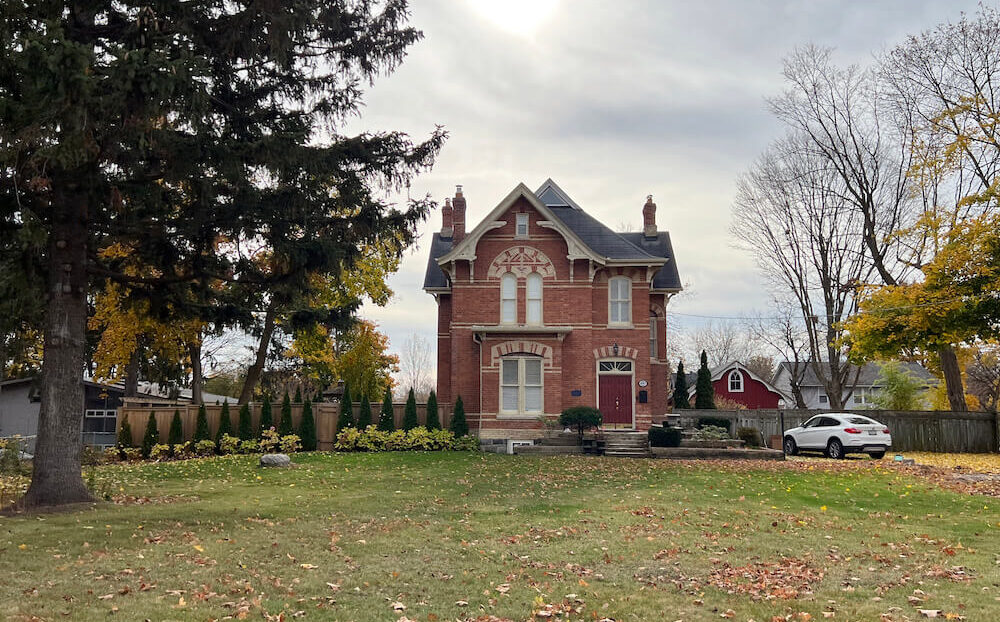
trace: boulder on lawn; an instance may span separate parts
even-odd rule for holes
[[[291,465],[291,461],[289,455],[277,453],[279,454],[265,454],[260,457],[260,467],[287,467]]]

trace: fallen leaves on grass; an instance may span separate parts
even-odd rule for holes
[[[792,558],[784,558],[777,562],[756,562],[736,567],[726,564],[719,568],[714,569],[709,573],[708,583],[730,594],[747,594],[754,600],[792,599],[812,593],[812,585],[823,579],[823,572],[813,568],[803,560]]]

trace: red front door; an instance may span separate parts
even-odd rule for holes
[[[605,424],[618,427],[633,427],[632,377],[628,375],[599,375],[599,409],[603,416],[603,420]]]

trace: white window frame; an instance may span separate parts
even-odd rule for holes
[[[543,358],[531,356],[508,356],[500,359],[499,380],[499,398],[498,411],[501,416],[512,417],[536,417],[544,413],[545,374]],[[517,385],[504,383],[503,365],[509,362],[516,362],[518,371]],[[527,410],[526,405],[526,390],[529,386],[538,388],[540,394],[538,410]],[[504,388],[514,388],[518,394],[518,410],[509,410],[504,408]],[[539,369],[539,384],[528,385],[526,381],[526,367],[528,361],[537,362]]]
[[[608,326],[629,327],[632,325],[632,279],[626,276],[615,276],[608,280]],[[623,298],[615,298],[615,283],[627,283],[625,288],[626,296]],[[614,309],[618,306],[624,304],[626,309],[625,319],[615,319]]]
[[[543,319],[544,315],[543,310],[544,284],[542,275],[536,272],[532,272],[527,276],[526,283],[526,310],[525,319],[527,325],[540,326],[544,324]],[[538,290],[536,299],[532,297],[532,282],[537,283]],[[533,316],[532,307],[532,302],[537,302],[537,316]]]
[[[507,325],[517,324],[517,276],[509,272],[502,275],[500,282],[500,323]],[[512,293],[512,297],[505,297],[508,292],[505,291],[508,283],[511,283]],[[509,309],[513,311],[513,317],[511,317],[505,312]]]
[[[731,393],[742,393],[745,389],[745,380],[741,371],[734,369],[728,374],[728,391]],[[737,382],[738,386],[734,389],[734,380]]]
[[[658,333],[657,320],[658,318],[655,312],[651,310],[649,319],[650,327],[650,351],[649,355],[651,359],[658,360]]]
[[[819,403],[824,404],[828,404],[829,402],[828,396],[825,394],[819,394],[818,399]]]
[[[520,239],[527,239],[529,236],[529,215],[526,213],[517,213],[515,216],[515,238]],[[523,227],[523,233],[522,230],[522,225]]]
[[[84,420],[89,419],[102,419],[104,420],[111,419],[115,421],[115,429],[117,429],[117,411],[113,409],[86,409],[84,415]],[[107,432],[91,432],[83,431],[84,434],[96,434],[109,433]]]

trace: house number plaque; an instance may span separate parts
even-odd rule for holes
[[[645,380],[641,380],[638,382],[638,386],[641,387],[646,387],[648,384],[649,383]]]

